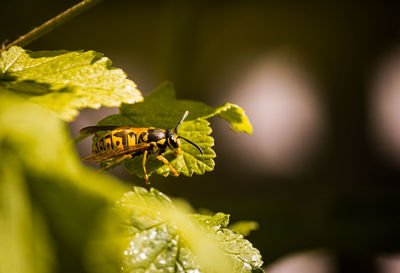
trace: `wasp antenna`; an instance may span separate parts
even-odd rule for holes
[[[175,128],[175,133],[177,133],[179,127],[186,117],[188,116],[189,112],[190,111],[186,110],[183,116],[179,122],[178,123],[176,127]]]
[[[178,136],[178,138],[180,138],[186,141],[197,148],[200,152],[203,156],[204,155],[203,150],[196,144],[185,138],[181,136]]]

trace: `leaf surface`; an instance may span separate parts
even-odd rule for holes
[[[100,53],[93,51],[68,51],[64,50],[54,51],[30,51],[14,46],[0,54],[0,85],[9,90],[31,101],[49,109],[57,113],[59,117],[66,121],[72,121],[78,114],[78,110],[86,107],[97,108],[101,106],[112,107],[117,107],[123,103],[134,103],[142,100],[141,93],[136,89],[136,85],[131,81],[127,79],[125,74],[122,70],[111,67],[111,61]]]
[[[258,229],[259,228],[259,224],[257,222],[253,221],[238,221],[240,222],[236,222],[230,225],[229,228],[237,233],[244,235],[242,236],[247,236],[253,231]]]
[[[124,250],[123,266],[124,272],[211,272],[262,272],[261,266],[262,262],[260,252],[240,235],[228,229],[229,216],[220,212],[213,216],[207,216],[196,214],[184,214],[176,209],[168,197],[154,189],[147,190],[143,188],[135,187],[133,192],[126,193],[118,204],[118,209],[124,221],[123,226],[127,240]]]

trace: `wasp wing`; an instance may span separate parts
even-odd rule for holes
[[[152,146],[148,143],[142,143],[135,145],[122,150],[116,150],[118,151],[112,150],[96,154],[92,154],[86,157],[82,158],[83,161],[94,162],[99,162],[107,160],[113,158],[119,157],[127,154],[131,154],[143,151],[148,149]]]
[[[117,151],[113,154],[118,157],[126,154],[130,154],[138,152],[141,152],[145,150],[147,150],[152,146],[148,143],[141,143],[139,144],[138,144],[131,146],[126,149],[125,149],[118,151]]]
[[[80,131],[81,136],[82,135],[87,134],[92,134],[101,131],[110,131],[118,129],[129,128],[131,127],[113,126],[89,126],[84,128],[83,127]]]

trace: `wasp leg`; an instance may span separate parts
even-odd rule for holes
[[[142,165],[145,177],[146,183],[146,184],[150,184],[150,183],[147,173],[145,165],[146,163],[148,151],[146,149],[143,154],[143,158]]]
[[[158,154],[157,159],[161,161],[166,165],[167,165],[172,172],[175,176],[178,176],[178,173],[177,172],[172,166],[166,158],[161,155],[159,155]]]
[[[177,156],[182,153],[182,152],[181,148],[178,148],[174,150],[174,155]]]
[[[130,154],[126,154],[128,155],[124,155],[111,162],[111,163],[104,167],[100,169],[99,168],[99,172],[101,172],[108,169],[113,165],[118,163],[125,159],[130,158],[132,158],[132,155]]]

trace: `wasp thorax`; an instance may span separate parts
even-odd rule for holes
[[[165,134],[162,130],[158,129],[149,129],[147,132],[147,138],[149,142],[158,142],[158,141],[166,138]]]

